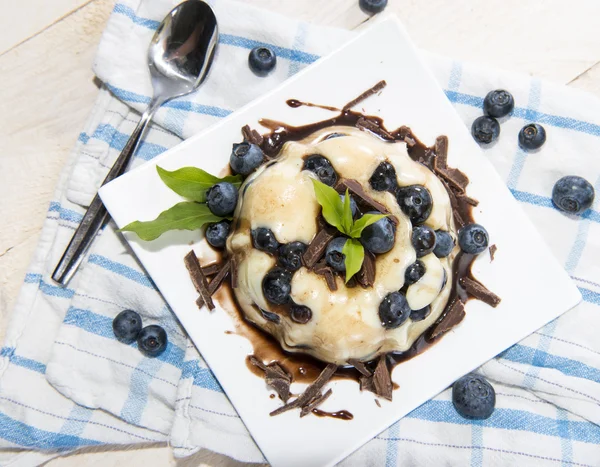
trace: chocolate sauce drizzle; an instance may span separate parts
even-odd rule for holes
[[[434,147],[428,147],[417,138],[408,127],[402,126],[394,130],[388,130],[380,117],[367,115],[351,110],[357,104],[385,87],[385,81],[381,81],[340,109],[333,107],[308,103],[293,99],[286,101],[290,107],[297,108],[302,106],[317,107],[338,113],[331,118],[301,126],[293,126],[270,119],[261,119],[260,124],[271,131],[263,135],[244,126],[244,136],[250,136],[261,148],[268,159],[276,158],[286,142],[301,140],[315,132],[331,126],[345,126],[359,128],[389,143],[404,142],[407,146],[408,153],[413,160],[424,165],[438,176],[449,194],[455,223],[458,228],[473,222],[472,207],[478,205],[477,201],[467,196],[465,191],[469,181],[466,175],[458,169],[447,166],[447,156],[448,140],[446,136],[437,137]],[[372,361],[360,363],[359,368],[354,366],[339,367],[331,379],[351,379],[358,382],[368,374],[373,374],[385,362],[390,374],[396,365],[412,358],[427,349],[460,322],[465,317],[464,304],[471,298],[493,297],[485,302],[496,306],[500,299],[488,290],[472,276],[471,267],[475,256],[459,252],[454,260],[453,269],[452,288],[447,306],[442,314],[413,344],[407,351],[387,354]],[[254,373],[262,377],[265,373],[250,361],[258,359],[266,364],[276,361],[291,374],[293,381],[313,383],[326,368],[328,364],[305,354],[285,352],[272,336],[245,320],[231,288],[221,286],[218,300],[234,318],[237,333],[249,339],[254,348],[254,354],[247,359],[247,367]],[[327,416],[350,421],[353,415],[344,410],[330,413],[315,408],[311,412],[318,416]],[[232,287],[236,287],[236,267],[231,263]],[[471,293],[475,287],[478,291],[478,297]],[[469,291],[463,284],[468,284]]]

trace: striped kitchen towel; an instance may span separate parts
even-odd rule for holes
[[[66,289],[53,284],[49,276],[105,173],[123,147],[151,93],[144,54],[156,26],[177,0],[125,0],[117,2],[99,48],[94,70],[104,84],[90,118],[62,175],[0,354],[0,465],[36,465],[52,457],[93,445],[169,442],[179,458],[206,448],[245,462],[265,461],[207,366],[111,223],[96,240],[82,268]],[[600,101],[587,94],[510,73],[481,68],[427,55],[427,61],[467,126],[481,113],[482,98],[490,89],[506,88],[514,94],[518,106],[502,125],[502,134],[497,144],[484,150],[482,157],[488,156],[582,292],[585,302],[484,365],[480,370],[495,383],[498,408],[487,421],[468,421],[456,415],[447,390],[388,429],[344,461],[344,465],[553,465],[600,466],[600,267],[600,201],[581,216],[565,216],[554,209],[549,197],[555,180],[566,174],[583,175],[600,190],[600,161],[595,156],[600,140]],[[213,0],[222,36],[211,76],[196,94],[167,103],[160,111],[131,165],[136,167],[251,101],[344,42],[353,33],[303,23],[228,0]],[[145,323],[158,323],[169,332],[170,346],[159,359],[144,359],[134,346],[119,344],[112,335],[111,321],[125,307],[140,311]],[[248,49],[264,43],[278,52],[276,72],[265,78],[255,77],[247,67]],[[518,149],[516,134],[527,121],[545,125],[549,139],[540,152],[527,154]],[[523,239],[524,256],[528,239]]]

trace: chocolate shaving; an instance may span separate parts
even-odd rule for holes
[[[227,260],[222,266],[219,271],[209,284],[208,289],[209,292],[212,296],[220,286],[225,278],[229,273],[231,269],[231,260]]]
[[[375,393],[379,396],[391,401],[392,397],[393,385],[391,379],[390,371],[387,364],[387,359],[386,355],[381,355],[373,375],[373,382],[375,390]]]
[[[434,160],[434,170],[443,169],[447,169],[448,137],[443,135],[437,137],[435,143],[434,150],[436,157]]]
[[[489,247],[489,249],[490,261],[494,261],[496,250],[497,252],[497,246],[494,244]]]
[[[386,140],[394,140],[393,135],[388,132],[384,129],[376,122],[370,119],[364,117],[360,117],[356,123],[356,126],[358,129],[370,131],[372,133]]]
[[[463,172],[458,169],[449,167],[444,169],[440,168],[436,170],[436,173],[446,180],[450,185],[457,189],[460,193],[464,193],[465,189],[469,182],[468,178]]]
[[[467,292],[474,297],[495,308],[501,301],[500,297],[495,294],[489,290],[482,284],[478,281],[467,276],[463,276],[459,281],[460,285],[464,287]]]
[[[320,394],[314,398],[306,405],[302,407],[300,415],[301,418],[307,415],[320,405],[331,396],[333,390],[329,389],[324,394]]]
[[[330,291],[337,291],[337,285],[332,269],[326,264],[324,260],[322,260],[313,266],[313,271],[317,274],[324,276],[327,284]]]
[[[479,205],[479,201],[466,195],[467,194],[459,194],[457,197],[458,200],[465,203],[475,207]]]
[[[212,264],[204,266],[201,268],[204,275],[208,277],[217,274],[221,268],[221,264],[217,263],[212,263]]]
[[[453,212],[453,215],[456,226],[458,229],[462,228],[465,224],[465,222],[460,214],[460,206],[458,198],[454,192],[444,180],[440,180],[446,189],[448,194]]]
[[[260,360],[253,355],[250,355],[249,358],[250,363],[255,366],[266,372],[267,370],[267,366]]]
[[[375,399],[375,402],[378,407],[381,407],[381,405],[378,399]]]
[[[274,389],[285,404],[288,401],[290,396],[290,387],[292,380],[291,375],[277,362],[272,362],[265,368],[265,378],[267,385]]]
[[[382,204],[378,202],[368,195],[364,190],[358,181],[351,179],[343,179],[337,184],[346,188],[362,200],[366,204],[371,207],[375,210],[380,212],[384,214],[389,214],[388,209]],[[390,216],[390,220],[397,222],[393,216]]]
[[[230,262],[230,276],[231,284],[232,288],[237,288],[238,286],[238,271],[237,262],[235,258],[236,257],[231,257]]]
[[[350,109],[359,103],[383,89],[387,84],[385,80],[382,80],[377,83],[371,88],[367,90],[351,101],[344,106],[342,110],[343,111]]]
[[[375,281],[375,276],[376,272],[375,270],[376,264],[375,259],[372,253],[366,250],[365,249],[363,263],[357,275],[357,279],[361,286],[365,288],[372,287]]]
[[[360,391],[367,391],[375,393],[375,388],[372,375],[368,377],[367,376],[363,376],[361,375],[359,379]]]
[[[255,144],[260,146],[263,142],[263,138],[256,130],[252,130],[249,126],[250,125],[245,125],[242,129],[242,133],[245,140],[251,144]]]
[[[323,255],[328,243],[333,239],[335,235],[331,229],[327,227],[321,228],[313,239],[303,255],[303,262],[307,268],[312,268]]]
[[[368,377],[372,376],[373,373],[369,369],[364,363],[356,359],[349,359],[348,362],[351,365],[364,376]]]
[[[194,251],[191,251],[185,256],[184,261],[189,273],[191,279],[196,289],[201,296],[204,303],[209,310],[213,310],[215,306],[211,298],[211,294],[208,289],[208,285],[207,280],[203,273]]]
[[[430,328],[429,335],[429,339],[434,339],[447,332],[460,323],[465,316],[464,305],[458,298],[455,298],[451,304],[447,307],[445,312],[439,320]]]
[[[321,393],[321,390],[337,370],[337,365],[330,363],[323,370],[314,382],[309,386],[306,389],[303,393],[294,400],[290,402],[270,413],[271,416],[275,416],[295,408],[303,407],[311,402],[317,395]]]

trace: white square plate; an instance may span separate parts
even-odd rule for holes
[[[398,20],[392,16],[367,30],[335,53],[321,60],[271,92],[198,135],[102,188],[99,193],[113,218],[120,227],[134,220],[148,220],[180,200],[157,176],[155,164],[171,170],[186,166],[197,166],[217,175],[227,165],[232,143],[240,141],[242,125],[259,128],[258,119],[265,117],[297,125],[330,117],[330,112],[313,108],[292,109],[284,102],[291,98],[339,107],[384,78],[388,84],[379,97],[373,96],[360,105],[367,113],[383,117],[389,129],[407,124],[426,145],[432,145],[439,134],[449,136],[449,164],[467,173],[470,179],[469,195],[481,201],[474,218],[489,230],[491,241],[499,248],[493,263],[485,252],[474,264],[474,274],[503,299],[496,310],[474,299],[466,305],[467,316],[462,323],[427,351],[395,368],[392,379],[401,386],[394,393],[394,402],[382,401],[382,409],[376,406],[371,393],[360,393],[357,383],[342,380],[331,383],[334,395],[322,406],[326,410],[348,409],[355,416],[351,422],[310,416],[300,419],[296,410],[271,418],[268,413],[282,404],[278,399],[270,399],[264,381],[250,373],[244,361],[253,348],[244,338],[224,333],[234,328],[231,320],[224,310],[199,311],[195,303],[197,295],[183,262],[192,240],[199,256],[205,250],[197,232],[171,232],[148,244],[130,233],[124,236],[174,311],[216,376],[266,458],[275,466],[325,466],[338,462],[390,425],[449,386],[459,377],[477,367],[577,304],[581,296],[476,144],[429,71],[424,65]]]

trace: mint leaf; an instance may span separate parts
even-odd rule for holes
[[[347,189],[344,197],[343,208],[343,213],[342,222],[344,233],[348,233],[352,230],[353,221],[350,201],[349,190]]]
[[[361,268],[364,258],[364,249],[362,244],[357,239],[349,238],[344,245],[342,252],[345,256],[346,278],[345,282],[347,283]]]
[[[214,184],[224,181],[234,184],[238,189],[242,182],[242,177],[238,175],[221,178],[215,176],[199,168],[193,167],[186,167],[173,171],[168,171],[158,166],[156,168],[159,175],[163,182],[172,190],[181,196],[193,201],[202,202],[206,202],[206,193]]]
[[[195,230],[200,228],[205,224],[222,220],[222,218],[211,213],[206,204],[201,204],[194,202],[181,202],[164,211],[154,220],[145,222],[135,221],[123,227],[120,231],[128,231],[136,233],[142,240],[149,241],[154,240],[167,231],[172,230]]]
[[[315,179],[312,179],[316,197],[318,202],[321,206],[323,216],[329,224],[337,228],[340,232],[345,233],[343,222],[343,205],[339,195],[333,188]]]
[[[359,238],[363,230],[368,226],[376,222],[382,218],[387,216],[383,214],[364,214],[361,218],[355,221],[348,235],[353,238]]]

